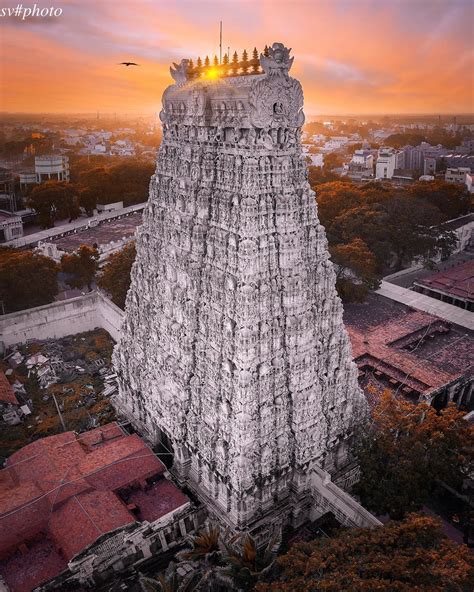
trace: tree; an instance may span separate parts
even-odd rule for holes
[[[335,266],[336,272],[336,286],[341,297],[345,302],[363,301],[369,289],[375,289],[379,283],[376,272],[376,260],[374,255],[367,246],[363,240],[359,238],[355,238],[350,243],[337,245],[330,248],[331,258]]]
[[[6,248],[0,248],[0,301],[2,301],[6,313],[7,313],[51,303],[58,292],[58,284],[57,280],[58,266],[52,259],[33,252]]]
[[[125,308],[125,302],[127,293],[130,286],[130,275],[132,266],[136,256],[136,250],[135,243],[131,242],[121,250],[109,256],[98,280],[98,285],[110,294],[112,301],[118,306],[123,309]]]
[[[334,537],[296,544],[284,555],[277,559],[278,571],[264,583],[259,583],[255,588],[256,592],[407,592],[467,592],[471,590],[474,574],[472,557],[467,547],[453,543],[445,537],[437,520],[423,515],[411,514],[402,522],[390,522],[382,527],[344,530]]]
[[[69,276],[66,283],[73,288],[80,288],[86,285],[90,291],[98,268],[99,262],[99,253],[97,248],[85,245],[81,245],[77,251],[73,253],[63,255],[61,259],[61,271]]]
[[[465,185],[450,183],[441,180],[429,181],[431,182],[420,181],[407,188],[408,194],[418,200],[423,199],[431,205],[439,209],[443,216],[444,220],[450,220],[469,213],[470,203],[469,195]]]
[[[386,200],[379,206],[385,212],[387,221],[387,233],[395,258],[394,266],[397,271],[402,269],[403,265],[411,263],[415,257],[432,258],[440,252],[444,258],[449,255],[456,243],[456,239],[453,233],[444,229],[440,224],[443,219],[439,209],[424,200],[402,193]]]
[[[474,459],[474,429],[463,419],[463,415],[452,403],[440,412],[425,402],[416,404],[397,398],[387,391],[381,395],[373,410],[374,424],[360,440],[357,451],[361,472],[360,480],[356,487],[356,492],[360,497],[363,505],[380,515],[388,514],[393,518],[401,518],[408,512],[417,510],[428,500],[438,481],[443,481],[455,488],[460,488],[471,470]]]
[[[29,198],[29,204],[38,214],[40,225],[44,228],[54,228],[55,220],[60,219],[68,218],[70,222],[80,216],[80,209],[78,204],[77,191],[76,187],[70,183],[54,181],[48,181],[34,188]]]

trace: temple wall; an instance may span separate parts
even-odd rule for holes
[[[13,345],[25,342],[30,339],[38,339],[59,338],[69,335],[92,330],[99,327],[105,329],[117,343],[119,339],[123,312],[105,296],[101,292],[93,292],[65,301],[56,302],[46,305],[9,314],[0,317],[0,349],[4,350]]]

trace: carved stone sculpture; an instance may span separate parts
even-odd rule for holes
[[[293,61],[284,45],[276,43],[260,60],[265,74],[184,81],[185,64],[173,71],[176,84],[165,89],[161,118],[164,134],[150,186],[150,198],[137,239],[137,258],[133,267],[122,340],[113,355],[121,389],[115,405],[153,440],[174,450],[173,474],[207,504],[209,511],[235,528],[264,528],[276,520],[300,523],[308,516],[311,499],[309,476],[313,466],[340,471],[346,460],[346,445],[356,425],[366,416],[366,404],[357,382],[357,372],[342,319],[342,306],[335,290],[335,275],[329,258],[325,233],[318,220],[315,196],[308,184],[306,166],[300,143],[300,129],[304,121],[302,85],[287,74]]]

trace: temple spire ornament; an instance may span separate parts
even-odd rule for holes
[[[275,43],[259,58],[264,73],[239,73],[240,63],[235,52],[229,75],[212,78],[190,73],[187,59],[170,71],[176,83],[165,90],[161,115],[163,137],[150,187],[150,198],[137,239],[137,257],[133,268],[121,341],[113,354],[120,387],[115,406],[155,443],[161,442],[175,454],[172,471],[178,481],[193,491],[213,515],[235,529],[265,530],[278,521],[298,525],[305,521],[319,502],[313,486],[313,472],[319,468],[341,476],[348,465],[348,446],[355,428],[366,418],[367,405],[358,385],[349,340],[342,321],[342,306],[335,289],[335,274],[329,258],[325,232],[318,219],[315,196],[308,183],[305,159],[300,142],[304,119],[301,83],[288,75],[294,59],[283,44]]]

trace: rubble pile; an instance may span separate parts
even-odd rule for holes
[[[10,451],[18,447],[17,441],[23,445],[34,439],[66,430],[81,431],[97,427],[114,419],[114,413],[109,400],[117,391],[116,375],[111,364],[111,355],[114,343],[106,331],[101,329],[60,339],[32,340],[23,345],[16,346],[7,353],[0,365],[19,404],[0,410],[0,425],[5,425],[0,440],[0,449]],[[5,430],[11,430],[10,435]]]

